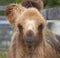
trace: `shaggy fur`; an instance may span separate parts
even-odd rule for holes
[[[27,8],[29,8],[33,7],[38,9],[40,13],[41,9],[43,9],[44,5],[43,6],[43,1],[41,0],[22,0],[22,4],[21,2],[22,6],[23,6]],[[47,28],[47,32],[48,36],[51,36],[47,39],[50,39],[50,37],[54,39],[58,42],[58,41],[56,37],[52,31]],[[33,3],[34,1],[35,3],[36,4]],[[29,2],[29,3],[28,4],[28,2]],[[37,4],[38,4],[38,5],[37,6]],[[38,6],[39,6],[39,7],[38,8]]]
[[[12,27],[14,28],[14,24],[15,20],[19,15],[20,17],[20,14],[27,8],[22,7],[22,5],[13,3],[6,6],[5,16],[7,17],[7,20],[8,18],[10,22]]]
[[[43,0],[22,0],[22,3],[21,4],[22,4],[22,6],[24,6],[24,7],[29,8],[33,7],[39,10],[40,13],[41,9],[43,9],[44,8],[44,5],[43,5]],[[46,30],[46,36],[47,36],[47,38],[48,40],[51,41],[50,39],[52,38],[52,42],[53,40],[56,40],[54,41],[54,44],[50,44],[53,45],[53,46],[56,51],[59,50],[60,51],[59,47],[60,47],[60,44],[59,41],[56,36],[52,31],[47,28],[46,28],[47,30]],[[56,48],[57,46],[58,48]],[[56,44],[54,45],[54,44]],[[58,44],[57,43],[58,43]],[[57,44],[57,45],[56,45]],[[56,45],[56,46],[55,45]],[[58,45],[58,46],[57,45]],[[58,46],[59,46],[59,47]]]
[[[32,7],[34,7],[38,9],[39,11],[43,8],[43,4],[42,0],[22,0],[22,4],[21,2],[22,6],[23,6],[27,8]]]
[[[13,27],[14,28],[14,32],[11,42],[8,53],[8,58],[60,58],[60,53],[59,55],[60,49],[60,48],[58,40],[53,39],[55,40],[53,40],[54,42],[54,43],[52,41],[52,45],[53,43],[54,45],[56,40],[56,42],[58,48],[57,51],[58,49],[58,53],[51,44],[51,40],[50,42],[48,38],[50,36],[46,33],[48,32],[46,27],[46,23],[44,19],[37,9],[33,8],[31,8],[25,9],[22,13],[18,12],[21,11],[20,8],[20,7],[15,7],[17,8],[12,7],[12,8],[13,9],[15,10],[10,11],[11,9],[10,7],[8,7],[6,12],[6,16],[8,20]],[[34,36],[29,39],[33,38],[31,39],[33,39],[33,42],[32,43],[26,42],[26,34],[28,31],[27,27],[28,28],[27,26],[31,26],[29,24],[31,24],[26,21],[33,21],[34,23],[35,24],[31,25],[33,27],[32,32],[31,34]],[[18,10],[15,9],[19,8]],[[28,25],[26,24],[27,22],[28,24]],[[30,36],[31,36],[31,35],[27,35]],[[11,6],[10,4],[9,6]],[[7,14],[8,12],[8,16]]]

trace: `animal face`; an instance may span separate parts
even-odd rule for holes
[[[30,45],[35,45],[40,42],[42,42],[43,38],[43,31],[45,27],[45,21],[41,16],[39,12],[35,12],[38,10],[36,10],[32,8],[33,9],[26,9],[28,10],[24,11],[24,14],[23,12],[21,16],[17,18],[15,26],[17,30],[18,28],[18,32],[20,32],[23,36],[23,40],[25,44]]]
[[[8,13],[10,14],[5,16],[8,18],[8,19],[11,25],[14,27],[16,33],[17,31],[20,35],[19,38],[20,40],[22,36],[22,42],[26,45],[35,45],[41,42],[42,42],[43,38],[43,31],[45,27],[45,21],[43,17],[41,15],[37,9],[33,8],[29,8],[24,10],[24,12],[20,13],[19,14],[20,8],[17,7],[17,5],[13,5],[15,6],[12,8],[14,10],[10,11],[12,13]],[[7,10],[12,10],[10,8]],[[15,13],[14,11],[15,8]],[[11,7],[11,6],[10,5],[10,7]],[[19,11],[18,12],[18,10],[19,10]],[[17,13],[17,14],[16,15],[16,13]],[[12,16],[12,14],[13,14],[13,15]],[[18,34],[17,33],[17,35],[18,35]]]

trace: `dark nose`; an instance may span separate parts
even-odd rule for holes
[[[24,40],[25,40],[26,43],[31,44],[34,40],[34,35],[33,31],[29,30],[30,31],[27,31],[26,35]]]
[[[34,35],[33,31],[29,30],[28,32],[27,30],[26,36],[28,37],[32,37]]]

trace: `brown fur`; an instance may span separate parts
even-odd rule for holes
[[[12,22],[15,22],[16,17],[20,16],[20,14],[27,8],[22,7],[22,5],[13,3],[11,4],[10,4],[6,6],[6,8],[5,12],[6,10],[5,15],[7,18],[7,20],[8,18],[10,22],[12,27],[14,28],[14,23]]]
[[[40,13],[41,9],[45,8],[44,7],[43,0],[22,0],[22,4],[21,2],[22,6],[23,6],[27,8],[29,8],[33,7],[38,9]],[[46,27],[47,31],[46,29],[46,35],[48,40],[52,38],[54,41],[55,39],[55,41],[59,47],[60,49],[60,44],[56,36],[52,31],[47,28]]]
[[[26,8],[34,7],[34,8],[37,8],[39,10],[40,13],[41,9],[43,9],[44,8],[43,1],[42,0],[22,0],[22,3],[21,4],[22,4],[22,6],[26,7]],[[51,30],[48,29],[47,27],[47,33],[46,34],[48,34],[51,38],[55,39],[58,42],[58,41],[55,35],[54,34]],[[35,2],[35,5],[33,5],[33,2]],[[28,2],[30,2],[28,3]],[[30,3],[30,4],[29,3]],[[38,4],[38,5],[37,5]],[[28,5],[29,5],[29,6]],[[28,7],[27,6],[28,6]],[[38,7],[39,6],[39,7]]]
[[[47,34],[46,23],[44,19],[37,9],[33,8],[27,8],[29,9],[25,9],[25,11],[21,13],[16,10],[16,12],[17,12],[19,16],[16,15],[15,10],[14,13],[12,9],[11,13],[10,12],[9,15],[7,15],[6,16],[8,19],[11,25],[14,27],[15,31],[12,38],[8,53],[8,58],[59,58],[60,57],[59,52],[57,55],[55,49],[47,42],[49,42],[48,37],[50,36],[46,36],[49,34]],[[36,36],[35,40],[38,41],[33,43],[36,43],[31,45],[31,46],[25,44],[23,41],[25,38],[23,40],[24,35],[26,35],[27,30],[25,22],[27,23],[27,20],[34,20],[36,22],[34,26],[32,27],[36,26],[35,27],[33,31],[35,36]],[[37,28],[39,25],[39,24],[42,24],[43,28],[44,26],[43,31],[42,29],[39,33]],[[18,29],[18,24],[20,24],[24,27],[23,32],[21,29],[21,33]],[[9,10],[9,7],[7,12],[6,10],[6,15],[7,13],[8,12],[9,12],[10,8]],[[15,19],[11,19],[15,17],[16,17]],[[13,14],[13,16],[11,15],[10,14],[12,14]],[[14,8],[13,8],[14,10],[16,9]],[[21,10],[19,9],[18,9],[19,11]],[[8,18],[9,16],[11,18]],[[59,45],[58,41],[57,42]]]
[[[22,6],[23,6],[27,8],[32,7],[34,7],[38,9],[39,11],[43,8],[43,4],[42,0],[22,0],[22,4],[21,2]]]

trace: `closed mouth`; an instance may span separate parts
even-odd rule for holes
[[[24,43],[28,45],[34,45],[35,41],[35,38],[33,37],[24,37]]]

